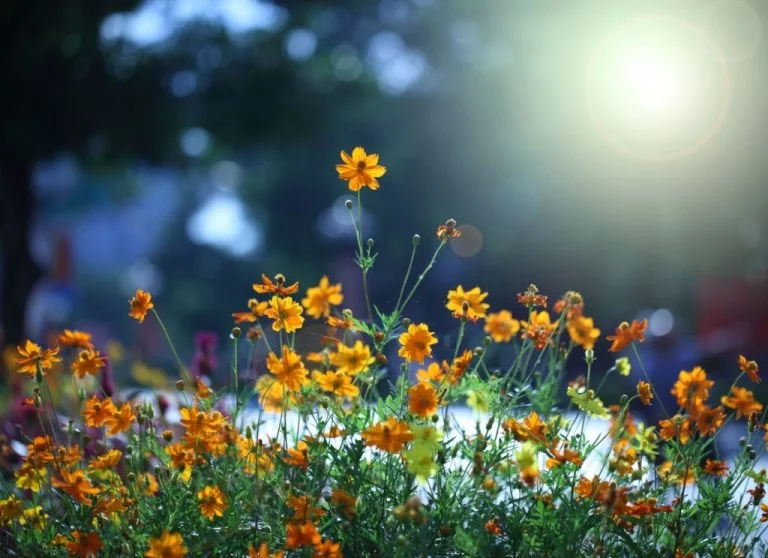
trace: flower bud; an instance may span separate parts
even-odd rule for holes
[[[626,394],[622,394],[619,400],[620,405],[626,405],[627,401],[628,401],[628,397]]]
[[[185,388],[185,384],[183,380],[179,379],[181,380],[176,381],[175,385],[177,390],[181,392],[183,392]]]
[[[403,327],[408,328],[411,324],[411,320],[408,318],[403,318],[402,323]]]
[[[232,329],[230,334],[233,339],[238,339],[241,335],[241,328],[238,326],[234,326]]]
[[[418,246],[420,242],[421,238],[419,234],[414,234],[412,238],[412,242],[413,246]]]
[[[345,199],[345,205],[347,209],[351,210],[353,207],[353,203],[351,199],[347,199],[346,201]]]
[[[164,430],[161,435],[163,439],[167,442],[171,442],[173,439],[174,435],[173,431],[169,430]]]

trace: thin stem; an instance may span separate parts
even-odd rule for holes
[[[151,310],[161,328],[166,339],[179,367],[185,382],[191,385],[191,380],[188,372],[179,356],[167,330],[164,324],[156,310],[153,307]]]
[[[395,311],[399,308],[405,289],[408,280],[411,272],[418,244],[414,243],[413,246],[412,251],[407,269],[405,275],[395,307]]]
[[[665,407],[661,398],[658,393],[645,368],[639,353],[635,342],[632,342],[632,347],[635,355],[637,359],[642,372],[647,381],[651,387],[656,398],[663,412],[669,417],[671,416]]]
[[[398,314],[401,314],[415,293],[421,283],[436,261],[438,255],[446,243],[444,240],[440,242],[427,266],[425,268],[419,275],[414,285],[407,296],[401,307],[397,309]]]
[[[233,379],[233,383],[235,399],[235,413],[233,423],[236,423],[239,412],[240,406],[240,396],[238,386],[238,339],[236,336],[233,341],[233,364],[232,369]]]

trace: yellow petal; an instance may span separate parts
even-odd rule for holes
[[[378,165],[371,167],[366,169],[366,173],[370,176],[375,178],[383,176],[386,172],[386,167]]]
[[[371,154],[366,156],[365,160],[367,168],[368,167],[373,167],[377,165],[378,165],[379,158],[379,154]]]
[[[362,147],[358,146],[354,148],[352,155],[352,159],[354,163],[358,163],[358,162],[366,160],[366,150]]]

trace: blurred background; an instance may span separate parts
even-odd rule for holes
[[[324,274],[345,285],[345,306],[363,315],[359,271],[353,263],[354,235],[344,203],[349,193],[334,171],[340,152],[362,144],[389,168],[379,192],[363,194],[365,236],[375,238],[379,256],[370,282],[374,300],[386,310],[396,300],[415,232],[423,236],[416,267],[423,267],[435,245],[435,226],[453,216],[465,233],[446,250],[408,311],[413,320],[427,319],[439,333],[457,329],[443,306],[447,290],[461,284],[489,291],[492,308],[523,314],[514,297],[532,281],[553,301],[569,288],[581,292],[605,336],[622,320],[650,318],[646,366],[666,393],[680,370],[701,362],[714,375],[736,377],[736,353],[759,359],[768,348],[768,106],[767,3],[757,0],[600,1],[462,0],[72,0],[58,3],[13,2],[4,7],[0,27],[4,106],[0,142],[0,307],[2,344],[12,347],[28,336],[40,341],[68,326],[92,331],[99,347],[111,342],[111,355],[172,372],[173,362],[153,321],[140,327],[127,316],[127,301],[136,287],[150,290],[184,358],[192,358],[197,331],[216,332],[224,352],[233,312],[242,310],[260,273],[281,273],[309,288]],[[606,368],[612,363],[603,343],[597,350]]]

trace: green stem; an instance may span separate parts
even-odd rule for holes
[[[179,367],[185,382],[191,385],[191,379],[187,370],[179,356],[167,330],[162,320],[156,310],[153,307],[151,310],[158,323],[159,324]]]
[[[396,311],[399,306],[404,294],[405,288],[411,272],[418,244],[414,243],[408,266],[406,272],[400,291],[395,308]]]

